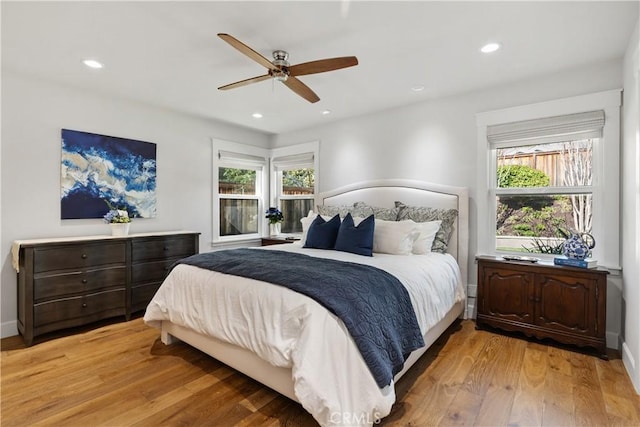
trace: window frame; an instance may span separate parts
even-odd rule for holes
[[[591,191],[593,208],[592,233],[596,240],[596,246],[593,251],[593,257],[598,260],[598,264],[615,269],[620,269],[619,228],[619,193],[620,185],[619,170],[621,89],[613,90],[476,114],[478,150],[478,229],[477,233],[478,245],[478,254],[493,254],[500,255],[509,253],[497,250],[495,232],[497,183],[495,177],[497,166],[496,149],[490,145],[487,135],[487,126],[573,114],[602,109],[606,115],[601,139],[593,141],[592,186],[583,189]],[[531,192],[540,193],[540,189],[527,190],[517,189],[516,194],[524,194]],[[556,194],[563,192],[567,187],[555,188],[547,190]],[[541,258],[550,258],[554,255],[535,254]],[[571,187],[572,193],[581,191],[578,187]],[[505,189],[500,189],[500,194],[505,194]]]
[[[270,174],[271,181],[270,190],[270,206],[275,206],[281,209],[281,200],[313,199],[313,203],[314,211],[317,202],[319,183],[319,163],[318,159],[319,145],[319,141],[314,141],[285,147],[271,149]],[[282,195],[282,170],[277,170],[277,163],[273,160],[284,157],[305,155],[310,153],[313,157],[313,160],[309,162],[304,162],[304,166],[300,165],[296,165],[290,169],[297,169],[305,166],[314,168],[314,192],[312,197],[301,195]],[[299,235],[302,233],[284,233],[292,235]]]
[[[239,242],[244,242],[248,240],[258,240],[264,233],[265,227],[265,221],[261,214],[266,209],[265,205],[268,198],[268,168],[269,150],[259,147],[212,138],[213,155],[212,192],[213,199],[212,208],[212,245]],[[220,202],[223,199],[246,200],[258,200],[258,228],[256,233],[251,233],[227,236],[220,236]],[[220,167],[239,169],[256,170],[256,195],[220,195],[219,190],[219,171]],[[223,151],[225,155],[221,158]],[[237,157],[233,158],[235,153]]]

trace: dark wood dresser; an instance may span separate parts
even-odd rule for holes
[[[489,326],[509,331],[517,331],[540,339],[549,338],[564,344],[595,348],[599,356],[606,359],[606,344],[605,337],[606,317],[607,269],[588,269],[558,266],[548,264],[507,261],[496,257],[477,257],[478,269],[477,314],[477,327]]]
[[[127,237],[106,237],[30,240],[18,241],[18,328],[27,346],[32,345],[34,337],[50,332],[91,323],[99,320],[120,316],[128,320],[133,312],[144,310],[167,273],[169,267],[178,259],[197,253],[199,249],[199,233],[186,232],[131,235]]]

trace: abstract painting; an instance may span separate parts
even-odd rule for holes
[[[109,211],[110,207],[127,210],[131,218],[151,218],[156,216],[156,144],[152,143],[71,130],[62,129],[61,192],[61,219],[101,218]]]

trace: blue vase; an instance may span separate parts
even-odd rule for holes
[[[574,233],[563,243],[563,253],[567,258],[578,259],[582,260],[590,256],[592,250],[595,246],[595,239],[589,233]]]

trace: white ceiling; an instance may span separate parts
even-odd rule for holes
[[[474,90],[595,63],[622,58],[638,15],[638,1],[616,2],[440,2],[340,1],[184,2],[2,2],[2,68],[111,95],[121,96],[191,114],[221,120],[271,133],[279,133],[403,105]],[[266,81],[227,91],[216,90],[221,85],[264,74],[266,70],[215,36],[222,32],[229,33],[269,59],[274,49],[288,50],[291,64],[332,57],[356,55],[360,65],[338,71],[299,77],[322,98],[312,105],[278,82]],[[485,56],[478,49],[489,40],[503,43],[503,50]],[[84,58],[98,59],[106,66],[100,70],[87,69],[81,62]],[[426,88],[420,93],[410,91],[416,84]],[[252,118],[254,111],[263,113],[263,119]],[[333,111],[329,116],[320,114],[325,109]]]

